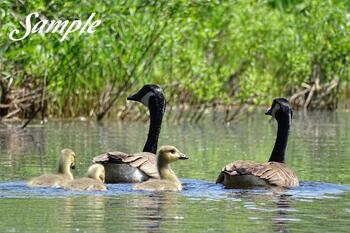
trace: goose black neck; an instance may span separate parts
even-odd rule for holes
[[[156,154],[158,143],[159,136],[161,128],[162,121],[165,109],[165,103],[164,99],[160,99],[152,98],[149,101],[150,122],[149,132],[148,133],[148,137],[143,150],[144,152],[148,152]]]
[[[269,162],[277,162],[284,163],[285,159],[285,152],[287,145],[290,127],[291,125],[291,118],[290,116],[286,116],[281,119],[277,120],[278,124],[278,130],[276,139],[274,147],[272,153],[270,157]]]

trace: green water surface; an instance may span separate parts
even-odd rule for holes
[[[201,123],[195,124],[184,123],[178,124],[168,122],[163,125],[159,144],[173,144],[188,155],[191,159],[174,163],[173,168],[184,184],[184,191],[177,193],[153,193],[133,191],[131,184],[120,184],[108,185],[109,191],[105,193],[91,192],[74,193],[58,189],[30,189],[25,186],[25,181],[34,176],[54,171],[60,150],[66,147],[73,149],[77,155],[77,169],[74,174],[76,177],[83,176],[91,162],[93,156],[109,150],[118,150],[126,152],[134,152],[141,151],[147,134],[148,123],[122,122],[107,121],[100,124],[89,122],[53,120],[46,125],[32,124],[25,130],[19,130],[12,126],[0,126],[0,232],[350,232],[350,113],[344,112],[332,113],[317,112],[313,113],[295,113],[285,162],[294,170],[301,180],[301,186],[291,190],[272,190],[262,189],[240,190],[225,190],[222,186],[213,184],[219,172],[226,163],[240,159],[247,159],[263,162],[268,160],[275,139],[276,123],[261,113],[257,113],[233,124],[227,125],[212,122],[209,117]]]

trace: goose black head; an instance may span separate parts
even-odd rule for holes
[[[147,107],[149,107],[150,99],[153,98],[163,101],[165,100],[163,92],[159,85],[152,84],[147,84],[143,86],[138,92],[127,97],[127,100],[137,101],[143,104]]]
[[[291,108],[288,100],[284,98],[276,98],[275,100],[274,98],[272,105],[268,111],[264,113],[266,114],[264,115],[270,115],[277,120],[279,120],[286,117],[290,117],[291,120],[293,116],[293,112]]]

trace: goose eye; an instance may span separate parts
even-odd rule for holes
[[[175,150],[170,150],[170,153],[174,154],[175,152]]]

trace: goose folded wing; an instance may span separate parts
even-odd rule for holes
[[[267,162],[269,163],[258,164],[260,165],[254,167],[251,172],[251,174],[267,181],[269,184],[278,186],[287,187],[293,187],[298,186],[299,182],[296,176],[293,171],[283,164],[282,163],[274,162]]]
[[[126,164],[139,169],[147,175],[153,178],[159,178],[159,176],[157,168],[157,162],[156,155],[151,153],[145,152],[138,153],[132,154],[127,154],[123,152],[116,151],[114,152],[108,152],[95,157],[94,156],[93,163],[107,163]]]
[[[140,153],[135,153],[137,154],[129,155],[136,159],[131,162],[128,163],[129,165],[137,168],[144,172],[147,175],[153,178],[159,179],[159,175],[157,167],[157,159],[155,154],[146,152],[142,152]],[[132,158],[127,158],[130,159]]]
[[[93,159],[93,163],[121,163],[123,162],[123,158],[125,158],[129,155],[123,152],[116,151],[114,152],[108,152],[94,157]]]
[[[251,172],[256,163],[246,160],[238,160],[226,165],[222,170],[219,175],[216,181],[216,183],[222,183],[224,180],[224,174],[227,174],[232,176],[241,175],[251,174]]]
[[[221,183],[224,179],[224,173],[232,176],[247,175],[253,175],[266,181],[271,185],[279,186],[284,187],[294,187],[299,185],[298,179],[294,172],[282,163],[274,162],[269,162],[260,164],[249,161],[236,161],[225,166],[217,179],[216,183]]]

